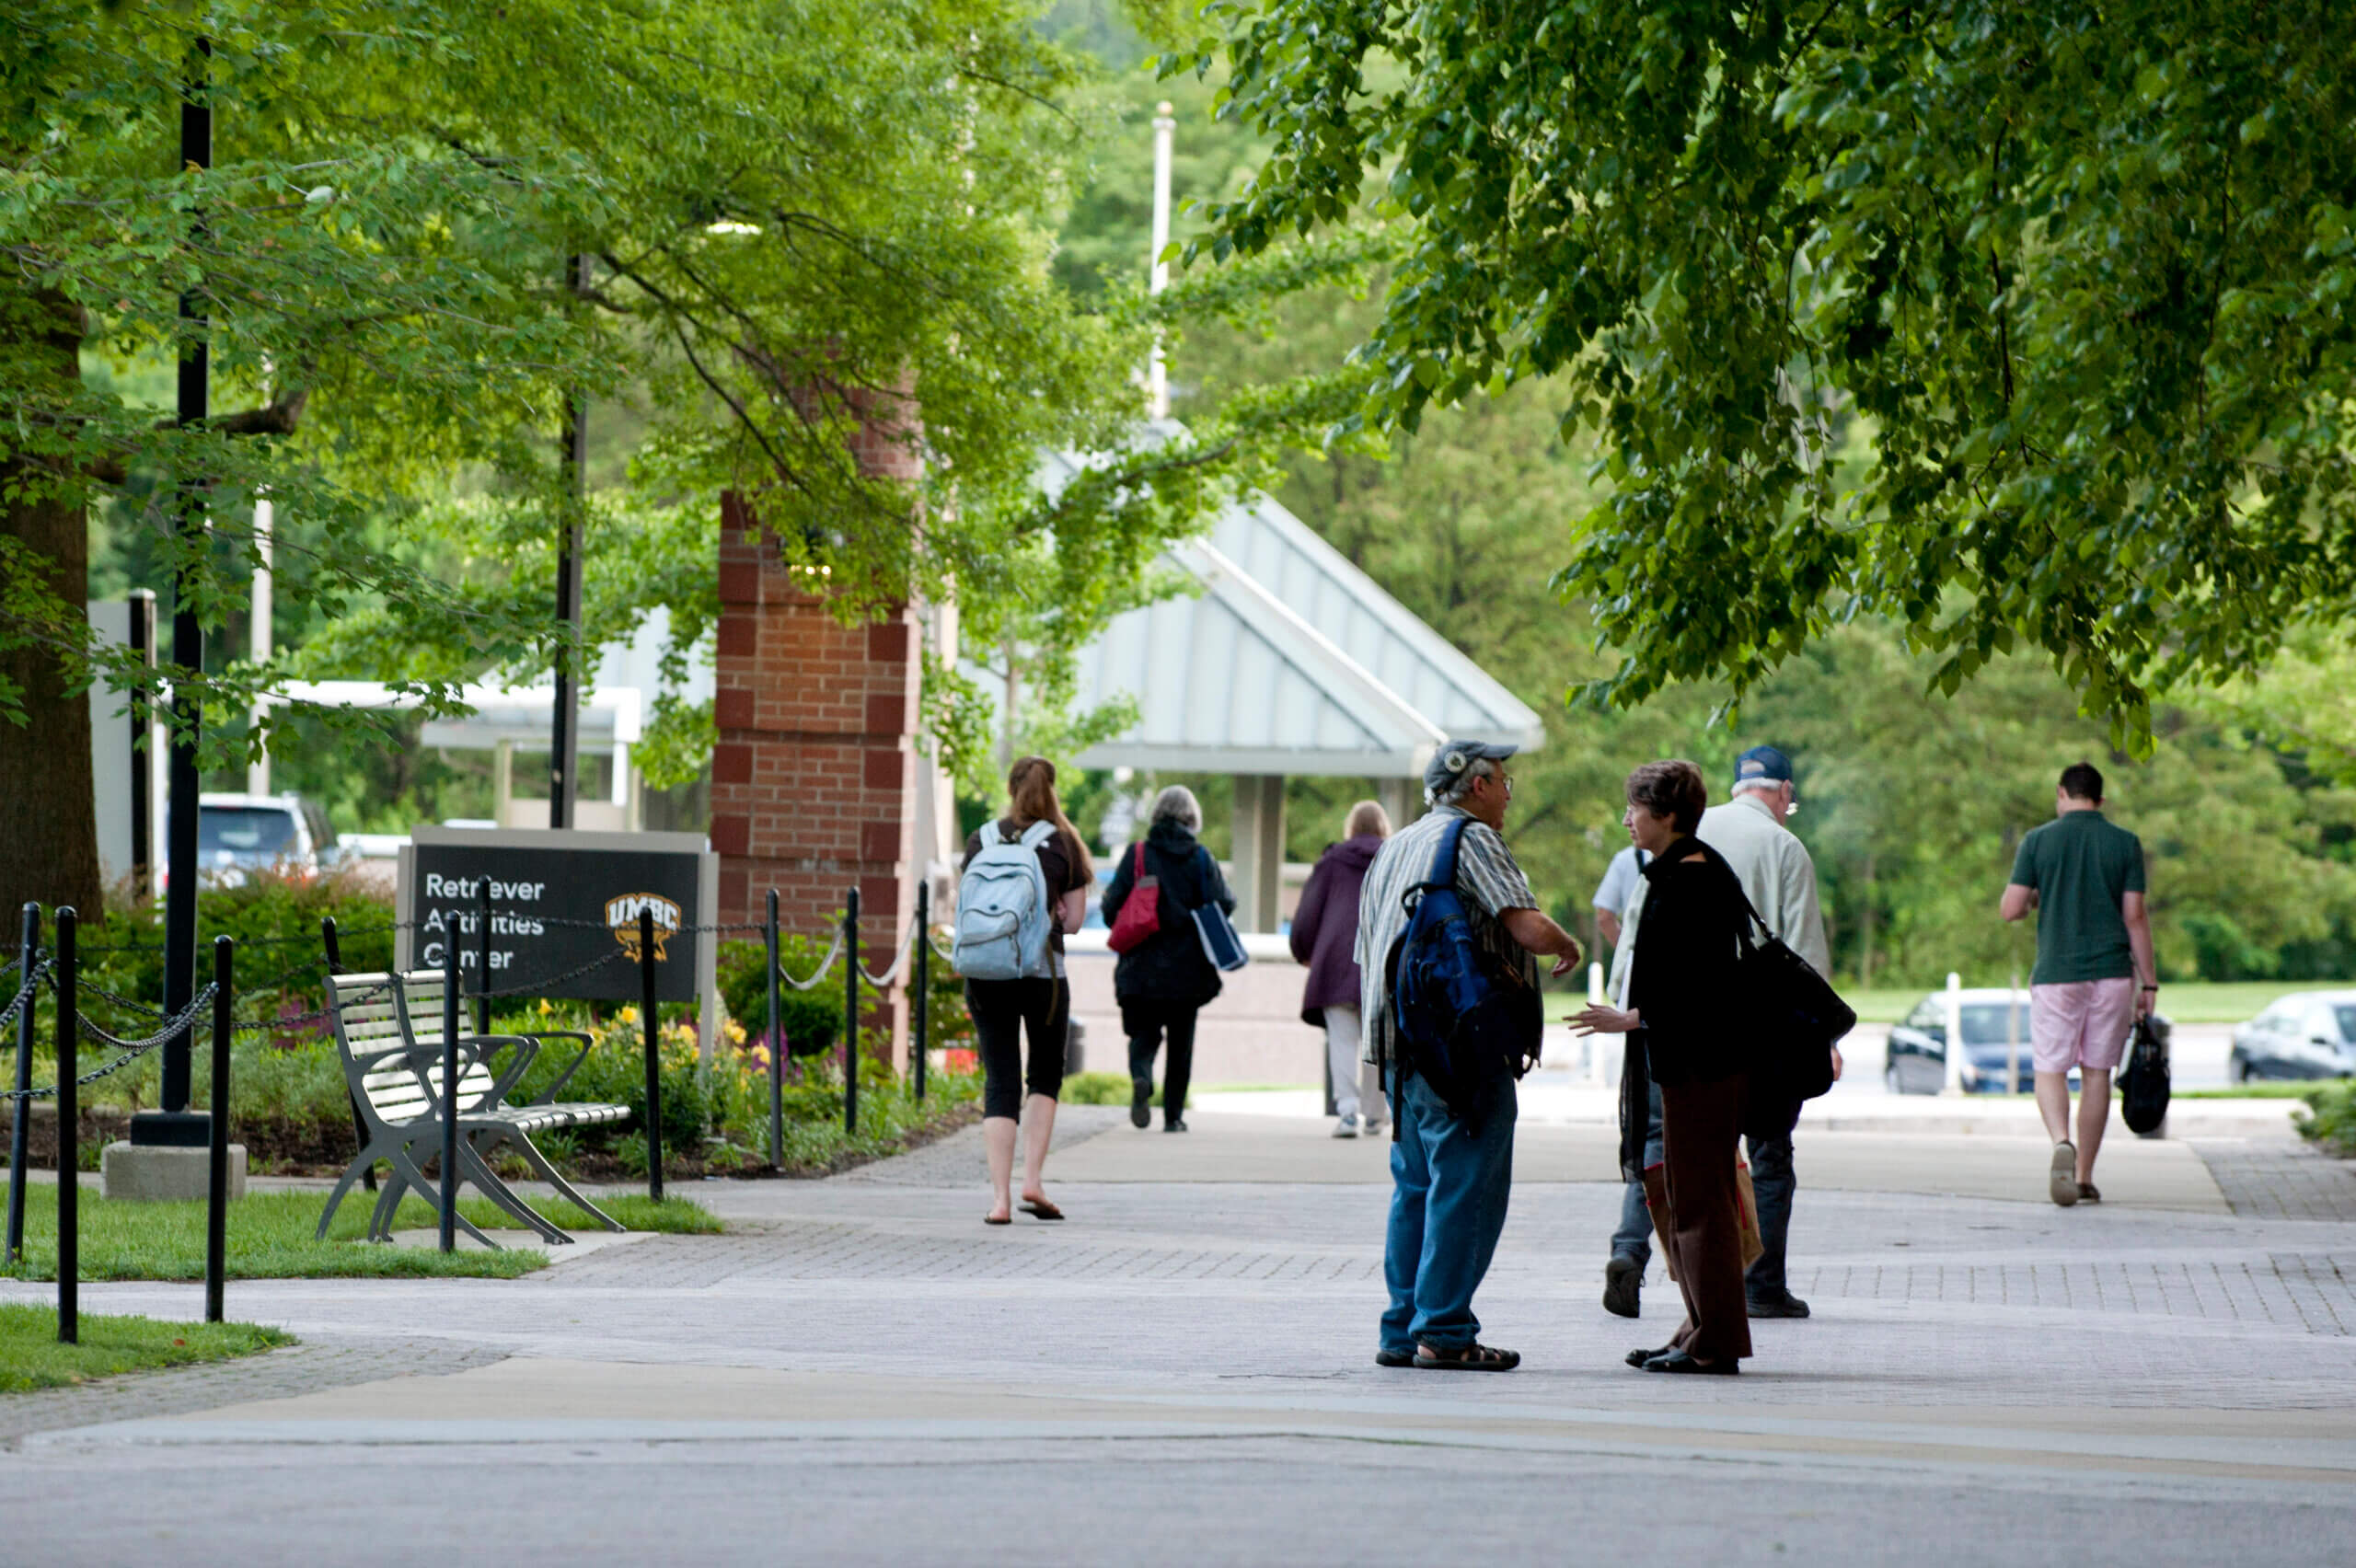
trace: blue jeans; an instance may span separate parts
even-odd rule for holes
[[[1611,1240],[1611,1256],[1633,1258],[1640,1272],[1649,1265],[1652,1225],[1642,1182],[1625,1182],[1620,1224]],[[1649,1086],[1649,1114],[1642,1160],[1646,1168],[1663,1162],[1662,1114],[1659,1087],[1657,1083]]]
[[[1492,1260],[1507,1216],[1518,1101],[1513,1080],[1501,1074],[1488,1091],[1480,1132],[1473,1133],[1419,1075],[1410,1075],[1392,1109],[1398,1136],[1390,1151],[1394,1190],[1389,1218],[1384,1269],[1390,1304],[1380,1321],[1380,1345],[1385,1351],[1411,1353],[1418,1343],[1453,1351],[1474,1343],[1481,1327],[1470,1303]]]

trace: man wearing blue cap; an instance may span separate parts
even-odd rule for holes
[[[1784,824],[1798,809],[1790,759],[1773,746],[1747,749],[1738,759],[1729,801],[1704,811],[1697,835],[1727,859],[1763,923],[1821,974],[1829,975],[1831,962],[1811,859],[1802,841]],[[1754,1100],[1746,1113],[1746,1138],[1764,1251],[1745,1274],[1750,1313],[1752,1318],[1806,1318],[1809,1309],[1786,1287],[1785,1254],[1796,1187],[1792,1136],[1800,1107],[1796,1101],[1769,1103]],[[1835,1078],[1842,1066],[1837,1046],[1832,1054]]]
[[[1386,1237],[1385,1278],[1390,1301],[1379,1329],[1378,1365],[1442,1370],[1507,1371],[1519,1365],[1519,1354],[1481,1344],[1472,1299],[1493,1257],[1507,1208],[1517,1105],[1515,1077],[1501,1061],[1463,1115],[1407,1063],[1391,1078],[1400,1050],[1392,1007],[1390,955],[1409,925],[1403,895],[1429,879],[1437,852],[1451,824],[1462,823],[1453,882],[1486,969],[1536,988],[1539,956],[1552,956],[1553,975],[1568,974],[1581,956],[1577,941],[1544,913],[1501,836],[1513,783],[1503,766],[1517,747],[1452,740],[1440,746],[1424,775],[1430,813],[1389,838],[1369,867],[1361,887],[1357,959],[1360,968],[1365,1061],[1379,1066],[1399,1089],[1392,1101],[1394,1190]]]

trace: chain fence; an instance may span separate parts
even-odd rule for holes
[[[170,1042],[191,1032],[214,1002],[220,987],[210,984],[176,1014],[100,986],[80,968],[81,957],[165,951],[162,944],[121,943],[78,945],[76,991],[154,1029],[135,1038],[119,1034],[77,1008],[75,1025],[81,1039],[118,1053],[101,1066],[75,1077],[77,1087],[98,1082],[140,1061]],[[461,986],[463,1001],[490,1001],[537,996],[614,965],[640,962],[629,950],[618,945],[612,951],[560,973],[481,989]],[[859,980],[879,991],[898,983],[906,974],[918,940],[945,962],[953,957],[921,919],[912,919],[895,945],[893,963],[879,973],[857,964]],[[298,1012],[235,1020],[228,1026],[234,1034],[281,1036],[326,1033],[337,1007],[325,1006]],[[333,972],[325,962],[294,965],[261,983],[230,993],[233,1005],[318,987],[332,979]],[[0,1013],[0,1048],[6,1048],[6,1033],[32,1004],[42,985],[56,990],[54,959],[42,953]],[[813,973],[798,977],[780,963],[777,978],[796,991],[814,991],[833,974],[848,947],[845,928],[837,921],[829,947]],[[767,932],[765,922],[721,922],[676,927],[666,935]],[[337,929],[338,941],[420,928],[424,922],[398,921]],[[575,929],[611,929],[607,921],[536,916],[547,927]],[[307,933],[287,938],[237,938],[237,948],[286,946],[320,938]],[[0,1093],[0,1102],[52,1098],[59,1086],[53,1084]],[[0,979],[24,967],[20,957],[0,963]],[[341,997],[339,1006],[349,1007],[371,995],[366,991]]]

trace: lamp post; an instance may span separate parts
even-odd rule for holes
[[[558,559],[557,617],[566,636],[556,664],[549,779],[550,828],[566,830],[573,826],[578,791],[580,651],[577,646],[583,620],[583,573],[588,421],[587,400],[576,393],[566,399],[564,442],[569,495],[560,536]],[[568,263],[568,283],[577,294],[587,289],[590,258],[576,254]]]
[[[198,743],[202,704],[191,680],[175,682],[167,778],[167,868],[163,1006],[167,1015],[177,1016],[192,997],[196,962],[199,797]],[[200,1148],[209,1141],[210,1118],[190,1111],[191,1028],[185,1028],[162,1048],[161,1109],[133,1116],[129,1139],[134,1144]],[[184,333],[179,360],[177,421],[184,430],[201,425],[209,417],[209,350],[204,335],[208,323],[199,294],[185,290],[179,300]],[[207,170],[212,165],[213,121],[209,96],[210,39],[197,39],[181,110],[180,167]],[[203,633],[188,580],[193,566],[184,568],[174,595],[171,659],[181,671],[202,670]],[[191,554],[201,551],[206,529],[202,488],[186,478],[182,480],[178,533]],[[201,209],[194,217],[194,233],[200,240],[207,231]]]

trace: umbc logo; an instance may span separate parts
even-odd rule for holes
[[[619,895],[606,902],[606,921],[612,934],[634,963],[641,961],[640,942],[641,912],[652,913],[654,936],[654,957],[657,962],[667,962],[666,946],[668,935],[679,929],[683,919],[679,905],[658,894],[640,893]]]

